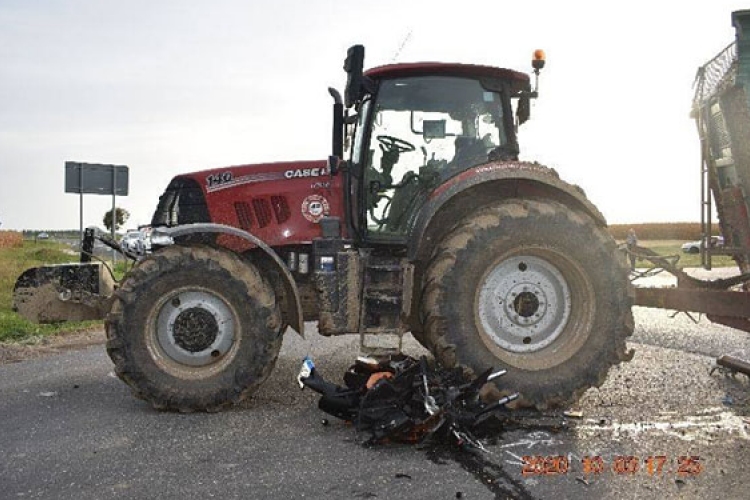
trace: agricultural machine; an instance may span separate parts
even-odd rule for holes
[[[363,71],[364,48],[356,45],[347,51],[345,96],[330,88],[333,104],[332,153],[328,160],[232,166],[176,176],[161,197],[152,220],[152,251],[117,284],[101,264],[88,259],[95,232],[87,231],[81,263],[30,269],[18,279],[14,292],[16,309],[27,318],[44,322],[106,318],[107,348],[118,376],[155,408],[184,411],[221,409],[253,393],[273,369],[285,331],[305,332],[304,321],[315,321],[322,336],[357,334],[363,350],[385,353],[400,349],[401,337],[409,331],[445,368],[459,367],[477,375],[492,367],[508,370],[502,385],[520,393],[518,404],[542,408],[571,404],[590,386],[600,385],[612,365],[629,358],[625,339],[633,332],[632,294],[625,257],[609,234],[604,217],[577,186],[564,182],[553,169],[518,160],[517,127],[528,120],[537,85],[524,73],[489,66],[437,63],[394,64]],[[544,52],[537,51],[532,63],[536,80],[544,63]],[[504,392],[488,386],[487,397],[503,398]]]
[[[702,266],[711,270],[713,255],[730,255],[739,266],[739,275],[732,278],[710,281],[693,278],[676,266],[676,258],[659,256],[642,247],[634,250],[636,256],[654,264],[652,270],[665,270],[676,276],[678,286],[674,288],[635,288],[635,305],[664,308],[680,311],[703,313],[713,322],[750,332],[750,168],[750,10],[732,12],[732,19],[737,39],[699,69],[696,77],[692,116],[696,121],[701,147],[701,217],[702,233],[700,248]],[[739,371],[750,375],[750,363],[728,356],[721,356],[717,364],[734,371]],[[723,246],[707,244],[712,239],[714,207],[718,216],[719,226],[724,239]]]

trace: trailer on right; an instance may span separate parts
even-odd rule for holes
[[[691,276],[677,266],[678,256],[662,256],[642,247],[624,251],[635,253],[635,257],[651,264],[649,269],[632,273],[633,280],[665,270],[677,277],[677,288],[655,288],[635,287],[635,305],[704,314],[713,322],[750,332],[750,9],[732,12],[732,23],[736,32],[735,40],[713,58],[699,68],[695,79],[695,92],[691,114],[696,123],[701,147],[701,228],[700,251],[702,267],[711,270],[713,255],[729,255],[737,263],[739,274],[730,278],[713,280],[702,280]],[[725,355],[717,359],[718,366],[750,376],[750,363],[734,357]],[[714,231],[715,219],[724,238],[724,246],[707,245]]]

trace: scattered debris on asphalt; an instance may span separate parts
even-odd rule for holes
[[[569,410],[563,412],[563,415],[570,418],[574,418],[578,419],[583,418],[583,412],[579,410]]]
[[[483,426],[491,423],[497,413],[505,409],[506,405],[517,398],[519,394],[510,394],[488,405],[480,400],[479,391],[486,383],[505,374],[504,370],[494,372],[490,369],[471,380],[459,369],[430,368],[425,357],[418,359],[398,354],[385,361],[359,357],[344,375],[344,387],[328,382],[317,374],[313,361],[308,357],[304,360],[298,379],[301,388],[308,387],[321,394],[318,406],[323,411],[345,421],[353,423],[358,431],[370,434],[367,444],[377,444],[389,441],[417,443],[429,438],[442,440],[458,446],[486,450],[475,434]]]

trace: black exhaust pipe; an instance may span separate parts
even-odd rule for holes
[[[329,86],[328,90],[330,94],[334,99],[333,112],[332,149],[332,155],[343,158],[344,128],[344,109],[341,94],[335,89]]]

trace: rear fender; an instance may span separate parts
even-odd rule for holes
[[[420,211],[410,232],[410,240],[408,250],[410,260],[425,261],[430,258],[430,253],[447,233],[466,216],[482,206],[508,198],[540,198],[553,199],[575,209],[583,211],[592,217],[599,225],[606,226],[606,220],[599,210],[589,201],[581,188],[561,180],[555,170],[535,163],[517,162],[494,162],[470,169],[450,179],[434,190],[428,201]]]
[[[169,228],[165,227],[160,227],[153,230],[152,238],[162,235],[174,238],[200,234],[221,234],[240,238],[250,243],[260,249],[270,258],[269,263],[275,266],[282,280],[282,285],[290,307],[288,313],[291,317],[285,318],[286,322],[300,335],[304,337],[304,322],[300,294],[294,278],[283,261],[274,250],[263,241],[250,233],[235,227],[219,224],[203,223],[187,224]]]

